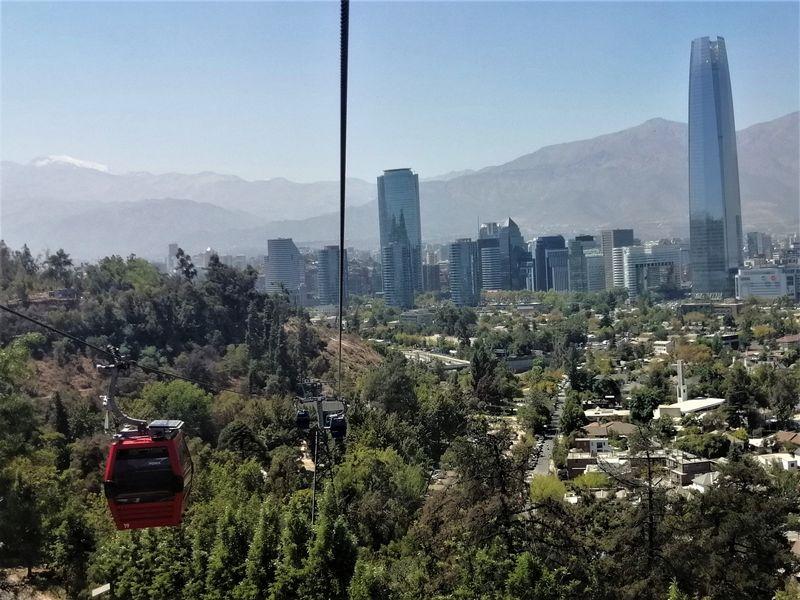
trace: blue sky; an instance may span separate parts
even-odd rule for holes
[[[635,125],[655,116],[685,121],[690,40],[703,35],[723,35],[727,41],[738,129],[800,108],[798,3],[736,2],[592,3],[466,3],[354,2],[351,6],[349,173],[372,181],[383,168],[411,166],[423,177],[505,162],[545,145],[589,137]],[[286,177],[300,182],[338,177],[338,3],[16,3],[2,2],[1,152],[2,158],[23,162],[45,154],[64,154],[109,165],[114,171],[193,172],[210,170],[254,178]]]

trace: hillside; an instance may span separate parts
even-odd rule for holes
[[[36,251],[64,246],[79,258],[94,258],[111,253],[161,257],[170,241],[176,241],[193,253],[210,245],[225,253],[263,254],[267,237],[292,237],[299,243],[319,246],[337,239],[337,183],[331,182],[300,184],[281,179],[249,182],[234,176],[204,173],[194,175],[134,173],[118,175],[71,160],[39,159],[28,165],[2,163],[2,237],[14,247],[26,242]],[[557,232],[569,234],[612,226],[633,226],[643,238],[688,234],[687,125],[653,118],[641,125],[595,138],[549,146],[500,165],[442,176],[420,182],[423,235],[426,240],[444,242],[463,235],[474,236],[478,220],[498,220],[513,215],[526,236]],[[737,132],[744,229],[783,232],[798,230],[800,192],[798,112]],[[377,210],[374,184],[353,178],[348,185],[348,243],[369,249],[377,245]]]

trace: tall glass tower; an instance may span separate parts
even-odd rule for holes
[[[743,248],[737,151],[731,86],[724,38],[719,37],[714,41],[704,37],[693,40],[691,49],[689,95],[689,180],[691,263],[694,292],[732,296],[734,292],[734,271],[743,264],[742,253]]]
[[[418,176],[409,169],[399,169],[387,170],[377,179],[381,254],[382,260],[387,248],[393,245],[405,245],[408,258],[396,262],[393,267],[387,269],[388,265],[382,265],[385,293],[391,291],[386,300],[391,304],[393,298],[403,298],[401,306],[407,305],[409,296],[413,300],[413,291],[422,291],[422,265],[419,187]],[[404,255],[402,251],[398,250],[389,253],[396,257]],[[413,287],[409,290],[404,289],[409,281]]]

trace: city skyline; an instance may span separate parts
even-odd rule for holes
[[[556,3],[452,5],[446,4],[361,3],[354,6],[352,71],[349,173],[366,180],[387,165],[411,165],[430,176],[497,163],[546,145],[595,136],[655,117],[685,121],[685,43],[709,30],[736,41],[733,62],[738,121],[743,128],[796,110],[800,104],[798,65],[798,6],[793,3],[673,3],[657,5]],[[24,162],[41,155],[64,155],[108,165],[112,171],[190,172],[215,171],[257,180],[283,176],[300,182],[335,178],[335,60],[321,49],[336,39],[334,4],[183,4],[3,4],[2,158]],[[594,52],[558,52],[568,38],[580,40]],[[651,80],[653,65],[659,65],[659,81]],[[482,43],[464,45],[467,33]],[[410,82],[398,90],[395,81]],[[582,72],[579,82],[569,73]],[[391,148],[380,143],[392,138]]]

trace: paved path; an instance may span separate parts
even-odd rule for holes
[[[558,434],[562,410],[566,396],[567,387],[565,381],[560,388],[557,396],[555,400],[553,412],[551,418],[550,428],[544,437],[544,441],[539,454],[534,456],[534,462],[533,475],[545,475],[549,474],[552,455],[555,438]]]

